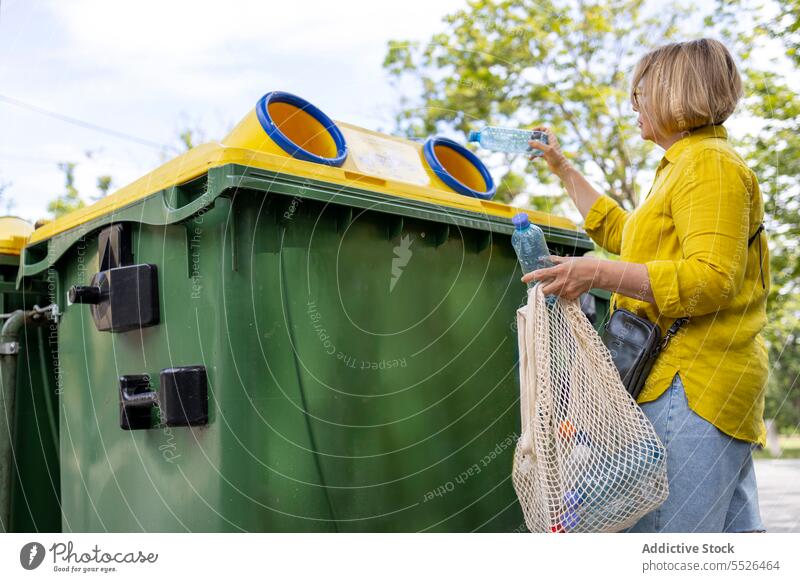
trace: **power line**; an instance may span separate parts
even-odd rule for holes
[[[166,149],[169,150],[177,151],[176,147],[162,144],[89,122],[48,110],[12,97],[0,95],[0,101],[21,108],[49,117],[87,129],[125,140],[162,151]]]
[[[14,154],[7,154],[0,151],[0,160],[8,160],[29,163],[35,163],[51,165],[55,165],[63,160],[50,159]]]

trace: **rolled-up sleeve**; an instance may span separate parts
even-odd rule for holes
[[[617,204],[614,200],[607,196],[602,195],[593,203],[585,220],[584,227],[587,233],[597,244],[611,253],[620,255],[623,229],[629,214]]]
[[[739,164],[716,151],[712,150],[700,153],[692,163],[684,184],[672,193],[670,205],[677,236],[680,242],[682,258],[678,260],[655,260],[646,263],[652,290],[658,310],[666,317],[688,317],[704,315],[727,307],[741,288],[746,268],[750,202],[751,194],[746,175]]]

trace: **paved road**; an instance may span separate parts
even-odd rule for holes
[[[762,519],[768,532],[789,532],[800,533],[800,460],[755,460],[755,467],[759,493],[759,502]]]

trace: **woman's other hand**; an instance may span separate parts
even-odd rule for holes
[[[561,151],[559,142],[554,132],[549,127],[540,126],[533,129],[547,134],[548,144],[533,139],[529,143],[530,146],[541,151],[546,162],[551,171],[556,175],[561,178],[564,172],[569,166],[569,162]],[[540,156],[531,155],[530,159],[534,159]]]
[[[570,257],[550,256],[549,258],[554,266],[533,271],[523,276],[522,281],[528,283],[538,280],[542,286],[542,290],[545,295],[557,295],[569,300],[576,299],[593,287],[599,287],[599,279],[605,261],[590,257]]]

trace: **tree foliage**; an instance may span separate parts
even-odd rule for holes
[[[75,174],[78,164],[74,162],[63,162],[58,164],[59,170],[64,174],[65,192],[49,202],[47,208],[54,219],[70,212],[86,206],[86,202],[76,186],[75,181]],[[187,151],[196,146],[198,142],[204,139],[204,132],[200,127],[188,127],[178,132],[176,138],[182,149]],[[88,198],[92,202],[98,201],[110,193],[114,184],[112,176],[104,174],[97,177],[96,182],[97,194]],[[85,153],[87,159],[93,159],[94,152],[90,150]],[[0,200],[2,196],[3,187],[0,183]]]
[[[780,12],[774,23],[773,31],[773,35],[781,39],[785,45],[787,56],[793,60],[796,65],[800,66],[800,0],[782,0],[779,4]]]
[[[98,198],[102,198],[106,196],[109,192],[113,184],[112,176],[108,175],[102,175],[97,178],[97,182]]]
[[[649,149],[637,136],[636,120],[630,106],[627,75],[636,58],[647,48],[675,38],[678,22],[688,14],[679,4],[667,4],[655,14],[645,10],[645,0],[578,1],[544,0],[533,2],[477,0],[469,3],[468,7],[445,18],[442,32],[433,36],[427,44],[391,41],[383,64],[400,88],[407,78],[416,83],[422,99],[408,103],[398,115],[398,128],[404,134],[418,137],[449,130],[463,132],[485,124],[526,128],[541,124],[552,126],[575,163],[594,179],[601,189],[630,209],[637,202],[637,174],[652,165],[647,156]],[[543,183],[553,180],[540,163],[528,168]]]
[[[48,203],[48,210],[54,218],[58,217],[86,206],[86,202],[81,195],[78,190],[75,183],[75,172],[78,164],[74,162],[62,162],[57,165],[64,175],[65,191],[59,196]],[[97,187],[97,195],[91,197],[91,201],[96,201],[106,196],[109,192],[113,184],[112,176],[108,175],[102,175],[97,177],[96,185]]]
[[[85,203],[79,194],[78,190],[75,185],[75,169],[78,164],[71,162],[58,163],[59,170],[64,174],[65,188],[65,192],[53,200],[48,205],[48,210],[54,218],[58,217],[85,206]]]
[[[779,2],[777,16],[765,19],[760,16],[760,6],[746,1],[719,1],[717,16],[726,36],[739,47],[744,61],[745,95],[745,111],[757,121],[737,144],[755,169],[765,201],[766,221],[771,257],[770,262],[772,287],[768,300],[768,326],[763,332],[769,352],[771,370],[766,407],[766,416],[777,418],[779,427],[786,431],[796,432],[800,423],[800,326],[800,204],[800,99],[797,95],[800,36],[800,1]],[[785,51],[786,60],[774,58],[779,67],[762,71],[749,63],[753,52],[770,50],[767,39],[779,42],[778,49]]]
[[[178,133],[178,139],[184,151],[190,150],[205,140],[205,132],[199,127],[187,127]]]

